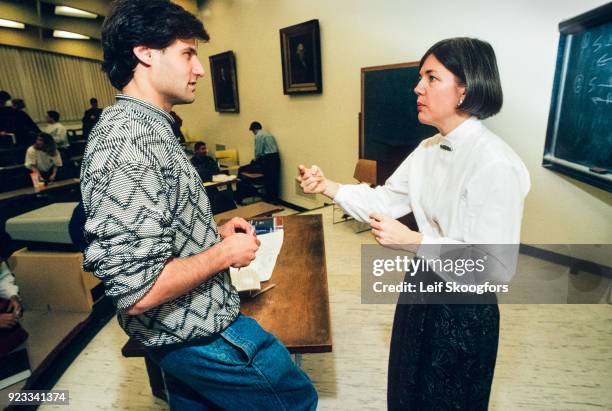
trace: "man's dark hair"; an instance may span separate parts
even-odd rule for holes
[[[255,121],[253,122],[252,122],[249,128],[250,131],[260,130],[262,129],[262,125],[259,122]]]
[[[56,111],[52,111],[54,110],[50,111],[47,111],[47,115],[56,122],[58,122],[60,118],[60,114]]]
[[[194,151],[197,151],[200,147],[205,146],[206,146],[206,143],[201,141],[199,141],[194,144]]]
[[[44,146],[42,150],[51,156],[55,156],[57,152],[57,148],[56,143],[52,136],[51,135],[47,133],[42,132],[37,135],[37,138],[41,138],[43,142]]]
[[[189,39],[198,38],[205,41],[209,40],[209,36],[205,30],[201,21],[178,5],[174,4],[167,0],[116,0],[113,4],[111,11],[104,21],[102,28],[102,43],[104,56],[102,65],[102,69],[106,72],[113,86],[120,90],[133,79],[133,71],[138,61],[132,49],[137,46],[144,46],[161,50],[169,46],[178,39]]]
[[[495,54],[491,45],[481,39],[465,38],[452,38],[440,41],[432,46],[421,59],[419,68],[423,66],[426,59],[429,55],[434,55],[438,61],[456,76],[460,85],[466,87],[466,97],[458,109],[482,119],[489,117],[499,112],[503,103],[503,96]]]
[[[98,104],[98,102],[97,98],[94,97],[90,99],[90,103],[91,105]]]
[[[7,92],[4,90],[0,90],[0,101],[7,102],[5,101],[11,100],[11,95]]]

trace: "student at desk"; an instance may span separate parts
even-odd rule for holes
[[[219,167],[217,161],[208,155],[207,147],[205,142],[199,141],[194,144],[194,154],[190,161],[198,173],[202,181],[205,182],[212,181],[212,176],[220,173]]]
[[[190,161],[196,170],[202,182],[211,182],[214,175],[221,173],[217,161],[208,155],[207,147],[205,142],[200,141],[195,143],[194,148],[194,154]],[[236,208],[231,184],[224,191],[220,191],[215,187],[205,187],[208,197],[210,201],[213,214],[217,214],[228,210]]]
[[[440,133],[421,142],[383,186],[374,188],[364,185],[342,185],[325,178],[320,168],[299,166],[301,185],[306,193],[321,193],[331,198],[356,219],[369,222],[376,240],[386,247],[414,250],[419,254],[426,244],[519,244],[524,199],[530,187],[528,171],[515,152],[480,121],[499,112],[502,105],[502,92],[494,51],[488,43],[471,38],[454,38],[438,42],[427,51],[419,63],[420,79],[415,88],[419,121],[437,128]],[[401,296],[396,309],[391,341],[388,375],[388,406],[390,410],[425,409],[487,410],[495,364],[499,333],[499,314],[495,293],[479,304],[405,304]],[[413,231],[395,219],[414,212],[420,232]],[[427,271],[421,274],[422,281],[436,280],[438,272]],[[499,275],[509,277],[514,273],[502,271]]]
[[[46,184],[55,181],[57,174],[58,168],[63,166],[61,157],[54,140],[52,136],[46,133],[39,133],[34,144],[27,149],[26,153],[24,166],[31,170],[34,181],[42,181]]]
[[[263,129],[261,123],[255,121],[250,124],[249,129],[255,137],[255,158],[250,164],[240,167],[239,172],[239,178],[244,173],[262,173],[265,190],[264,198],[267,202],[276,203],[278,198],[280,175],[280,159],[278,147],[275,137],[269,132]],[[248,177],[242,176],[242,181],[238,184],[237,193],[237,202],[241,203],[243,199],[252,195],[257,195],[257,192],[250,182]]]

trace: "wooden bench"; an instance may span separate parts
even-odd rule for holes
[[[152,393],[156,397],[161,399],[167,402],[167,397],[165,385],[161,369],[149,358],[143,345],[133,339],[129,339],[125,345],[123,346],[121,351],[123,356],[128,358],[139,357],[144,357],[148,377]]]

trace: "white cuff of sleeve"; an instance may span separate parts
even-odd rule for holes
[[[440,259],[441,244],[432,237],[427,235],[423,235],[420,246],[418,248],[416,254],[417,257],[427,260],[432,259]]]
[[[343,196],[344,197],[342,188],[343,186],[342,184],[338,184],[338,192],[337,190],[335,197],[334,195],[333,201],[336,203],[342,202],[344,200]]]

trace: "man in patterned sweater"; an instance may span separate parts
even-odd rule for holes
[[[164,371],[171,409],[181,410],[218,408],[230,410],[257,409],[275,410],[316,409],[317,394],[306,374],[293,364],[286,348],[252,319],[239,313],[240,302],[235,288],[231,285],[228,267],[245,267],[254,259],[259,243],[245,219],[235,219],[220,227],[215,224],[208,199],[197,173],[186,157],[172,130],[173,118],[169,113],[174,105],[194,102],[196,81],[205,74],[197,55],[196,39],[209,40],[201,22],[180,7],[165,0],[118,0],[103,24],[102,38],[104,54],[103,68],[114,87],[120,90],[116,104],[106,109],[90,134],[81,171],[81,187],[86,218],[85,232],[87,243],[84,266],[104,282],[106,292],[117,306],[119,323],[128,335],[147,347],[148,354]]]

